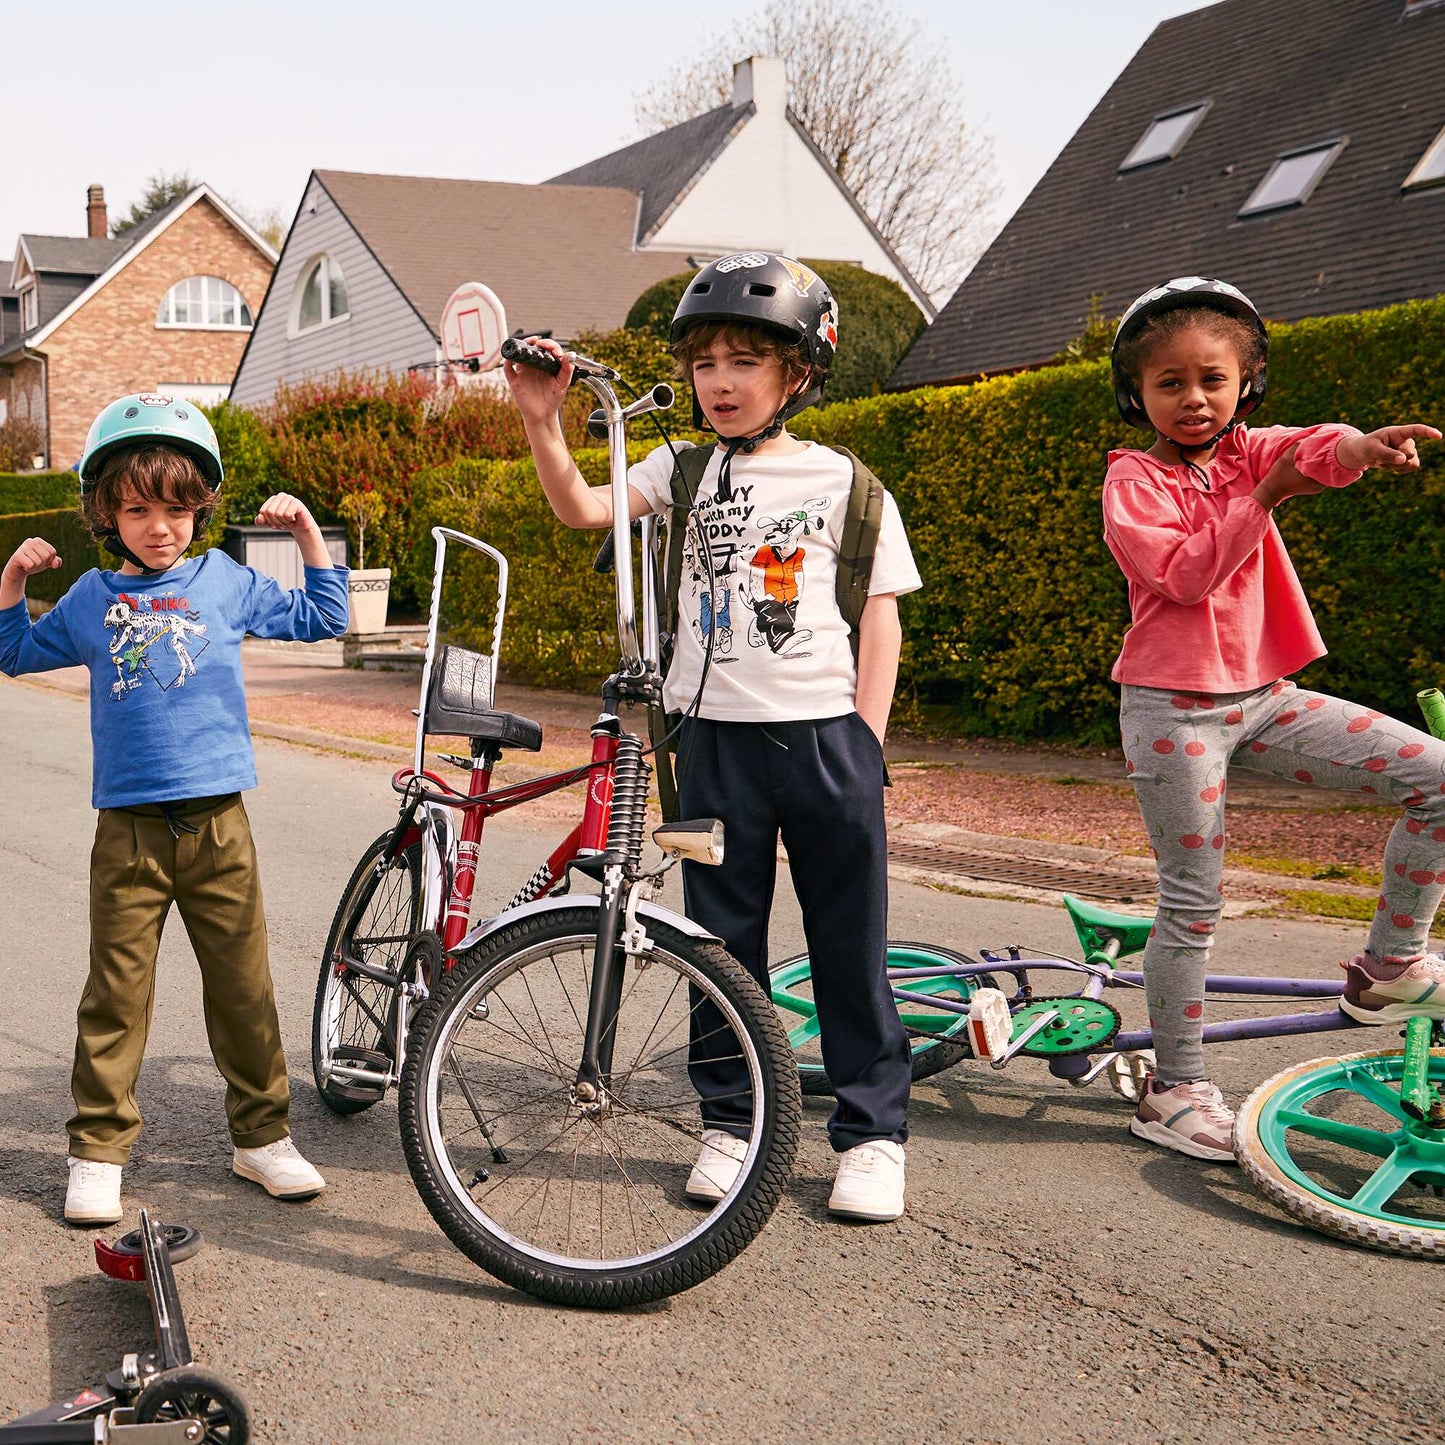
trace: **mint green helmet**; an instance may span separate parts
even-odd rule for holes
[[[90,426],[79,468],[82,493],[95,484],[107,457],[120,447],[149,444],[164,445],[184,452],[194,460],[213,491],[219,491],[224,475],[218,441],[209,421],[195,404],[157,392],[127,395],[105,406]]]

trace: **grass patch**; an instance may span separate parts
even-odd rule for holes
[[[1096,786],[1094,780],[1072,775],[1055,776],[1049,780],[1054,784],[1062,786]]]
[[[1310,890],[1286,890],[1281,895],[1281,906],[1288,912],[1328,917],[1368,921],[1372,920],[1376,911],[1376,901],[1372,898],[1362,898]]]
[[[1361,865],[1350,865],[1270,855],[1235,854],[1229,860],[1231,865],[1254,871],[1272,873],[1313,880],[1346,882],[1360,886],[1378,888],[1382,877],[1378,870]]]

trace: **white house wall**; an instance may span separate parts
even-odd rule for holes
[[[811,258],[850,261],[911,287],[840,189],[782,113],[759,111],[717,158],[650,240],[648,247],[704,255],[754,248]]]
[[[300,211],[278,262],[272,285],[231,392],[232,401],[253,407],[270,401],[278,385],[343,370],[402,370],[414,363],[435,362],[438,343],[316,179],[311,179]],[[346,319],[310,329],[294,337],[289,334],[297,281],[310,262],[323,251],[339,262],[347,286],[349,314]]]

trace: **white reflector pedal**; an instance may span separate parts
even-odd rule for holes
[[[1006,1050],[1012,1036],[1012,1022],[1007,1000],[1001,990],[983,987],[973,995],[969,1004],[967,1031],[974,1056],[982,1061],[995,1059]]]
[[[653,831],[653,839],[659,848],[673,857],[715,866],[722,863],[724,855],[724,825],[720,819],[698,819],[663,825]]]

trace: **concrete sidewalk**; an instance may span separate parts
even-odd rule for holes
[[[242,647],[252,733],[259,737],[401,765],[412,760],[421,671],[416,665],[381,671],[344,666],[341,640],[312,644],[248,640]],[[1140,909],[1152,906],[1154,873],[1147,856],[1027,836],[1042,830],[1020,815],[1016,831],[978,832],[942,821],[942,808],[925,821],[890,818],[891,866],[900,878],[952,889],[1054,900],[1064,891]],[[997,779],[997,792],[1031,779],[1042,788],[1065,783],[1103,785],[1110,799],[1128,794],[1119,750],[1085,750],[892,734],[884,751],[896,776],[917,794],[932,778],[968,774],[986,792]],[[600,708],[596,696],[500,684],[495,706],[531,718],[543,727],[544,747],[540,754],[509,753],[505,767],[509,783],[577,764],[591,753],[588,731]],[[1238,770],[1230,776],[1231,808],[1299,811],[1301,829],[1317,836],[1319,811],[1331,798],[1305,787]],[[1245,869],[1226,869],[1227,911],[1235,914],[1268,907],[1286,885],[1299,889],[1299,880]],[[89,693],[85,669],[75,668],[26,678],[25,682],[84,697]],[[1328,879],[1308,883],[1315,892],[1349,898],[1373,896],[1371,888]],[[1302,835],[1302,856],[1329,856],[1308,849]],[[1089,789],[1075,789],[1081,807]],[[645,727],[640,712],[633,727]]]

